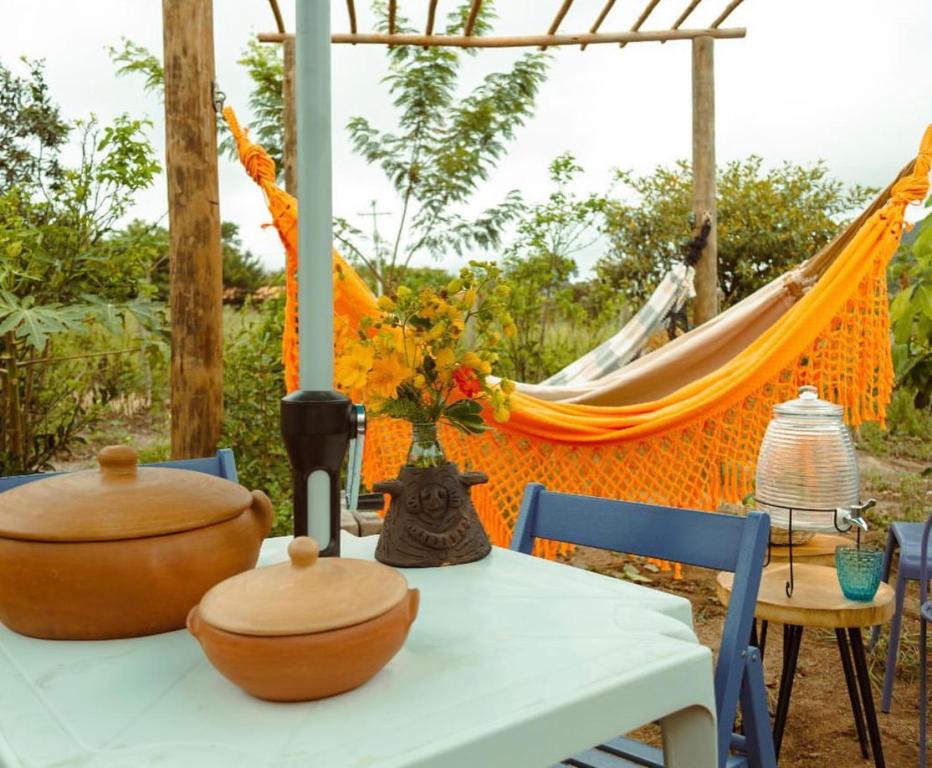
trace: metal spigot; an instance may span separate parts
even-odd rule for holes
[[[852,526],[856,526],[866,532],[868,529],[868,522],[863,518],[863,513],[876,505],[876,499],[870,499],[862,504],[852,506],[850,509],[840,508],[835,509],[835,528],[841,532],[846,532],[850,530]]]

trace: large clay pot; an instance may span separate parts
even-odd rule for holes
[[[123,638],[183,629],[188,612],[212,586],[228,577],[254,567],[261,543],[271,528],[273,513],[269,499],[259,491],[251,492],[228,480],[188,470],[136,466],[136,452],[127,446],[114,446],[99,453],[100,470],[71,473],[33,482],[0,494],[0,620],[13,631],[39,638],[79,640]]]
[[[226,678],[255,697],[273,701],[303,701],[327,697],[356,688],[374,676],[400,649],[418,612],[419,592],[408,588],[404,577],[394,570],[372,562],[342,558],[318,558],[317,543],[309,537],[297,537],[289,546],[290,562],[262,568],[232,578],[212,589],[188,615],[187,628],[197,638],[210,662]]]

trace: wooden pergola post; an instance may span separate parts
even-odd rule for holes
[[[166,137],[166,161],[170,238],[171,276],[170,298],[171,320],[171,452],[173,458],[208,456],[216,451],[222,424],[222,270],[215,112],[212,101],[214,62],[212,0],[163,0],[164,90]]]
[[[692,154],[693,186],[692,204],[697,231],[702,225],[707,215],[712,223],[704,249],[696,265],[695,282],[696,298],[694,306],[694,323],[698,325],[717,315],[719,310],[716,214],[716,184],[713,37],[700,36],[692,40],[692,83],[693,131]]]
[[[295,79],[295,46],[294,37],[283,40],[283,161],[286,192],[297,198],[297,179],[296,158],[297,136],[294,83]]]

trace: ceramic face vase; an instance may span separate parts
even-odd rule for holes
[[[488,482],[488,476],[479,472],[460,472],[454,463],[446,461],[442,448],[436,438],[436,425],[414,425],[414,434],[407,462],[395,479],[375,484],[374,490],[391,495],[391,502],[375,553],[376,559],[383,563],[399,567],[433,567],[471,562],[484,558],[491,550],[491,545],[471,502],[470,491],[472,486]]]

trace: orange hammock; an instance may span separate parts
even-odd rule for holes
[[[475,505],[494,543],[507,546],[525,484],[536,480],[555,490],[713,510],[723,501],[738,502],[752,491],[757,451],[774,404],[794,397],[801,384],[815,384],[824,398],[843,404],[848,422],[855,425],[869,419],[883,423],[892,388],[886,267],[903,234],[905,205],[925,198],[932,155],[932,126],[925,132],[917,158],[858,220],[804,266],[820,263],[816,283],[756,337],[724,361],[654,400],[616,405],[593,405],[543,400],[515,392],[511,420],[476,438],[446,428],[442,438],[449,457],[465,468],[480,469],[490,475],[490,484],[474,489]],[[297,203],[275,184],[275,164],[261,147],[250,142],[229,107],[223,112],[237,141],[241,160],[252,178],[261,186],[287,254],[287,294],[283,353],[288,391],[297,387]],[[381,419],[369,427],[364,465],[367,483],[394,476],[404,459],[410,438],[406,425]],[[334,312],[355,328],[363,315],[376,315],[375,297],[352,267],[334,253]],[[681,352],[691,343],[689,334],[677,340]]]

